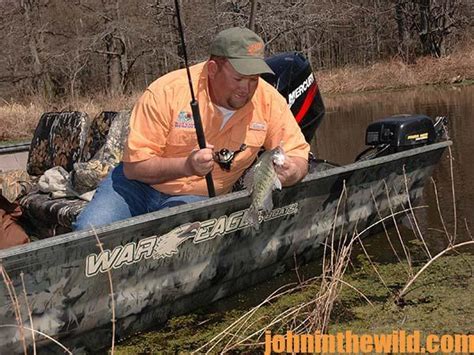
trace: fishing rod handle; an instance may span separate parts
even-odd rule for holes
[[[197,101],[193,100],[190,104],[191,105],[192,115],[196,132],[199,148],[202,149],[206,148],[206,142],[203,128],[200,113],[199,105]]]
[[[194,100],[190,103],[197,137],[199,148],[202,149],[206,148],[206,142],[200,114],[199,106],[198,101]],[[216,195],[211,172],[205,175],[207,185],[209,197],[215,197]]]
[[[208,193],[209,197],[214,197],[216,196],[215,189],[213,182],[212,173],[210,172],[204,177],[206,178],[206,182],[208,190]]]

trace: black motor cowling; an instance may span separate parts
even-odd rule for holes
[[[366,131],[366,144],[374,146],[383,144],[387,144],[396,149],[401,150],[410,147],[422,145],[428,143],[433,143],[435,140],[435,131],[433,122],[430,117],[423,115],[412,115],[404,114],[402,115],[397,115],[381,119],[369,125]]]
[[[433,121],[428,116],[422,115],[408,115],[398,115],[384,118],[370,124],[367,128],[365,138],[365,144],[374,146],[383,144],[387,144],[396,150],[401,150],[412,147],[434,142],[436,136]]]
[[[421,146],[421,145],[430,144],[442,139],[441,132],[444,132],[445,128],[446,118],[440,117],[434,122],[430,117],[420,114],[401,114],[380,119],[367,126],[365,140],[370,147],[357,156],[356,160],[365,160]]]
[[[290,108],[304,135],[307,142],[310,142],[314,136],[316,130],[323,118],[325,111],[323,101],[313,72],[310,63],[301,53],[295,52],[287,52],[266,58],[265,60],[270,67],[274,71],[275,75],[269,74],[262,74],[262,78],[274,86],[286,99]]]

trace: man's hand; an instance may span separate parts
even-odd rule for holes
[[[213,145],[207,145],[207,147],[203,149],[199,149],[193,150],[186,160],[185,165],[186,175],[192,176],[190,175],[204,176],[208,173],[211,172],[214,166],[213,153]]]
[[[193,150],[188,157],[171,158],[173,157],[165,158],[156,156],[146,160],[137,162],[129,163],[123,162],[125,176],[129,179],[136,180],[153,185],[184,177],[196,175],[203,176],[212,170],[214,165],[213,156],[213,145],[207,145],[207,148]]]
[[[300,157],[293,157],[287,156],[283,164],[279,166],[275,165],[275,170],[279,179],[283,186],[290,186],[295,184],[304,178],[308,171],[308,164],[307,160]]]

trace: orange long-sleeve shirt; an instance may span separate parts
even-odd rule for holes
[[[271,85],[260,79],[255,93],[250,102],[235,112],[221,130],[223,117],[221,112],[211,101],[208,88],[207,61],[191,67],[190,70],[195,92],[199,105],[206,141],[214,146],[215,151],[225,148],[236,152],[244,143],[247,148],[235,156],[230,171],[224,171],[216,164],[212,174],[217,195],[229,192],[233,185],[254,160],[260,148],[271,149],[282,143],[287,155],[308,158],[309,147],[285,100]],[[130,130],[123,158],[124,162],[134,162],[146,160],[155,156],[166,157],[187,157],[198,145],[190,105],[191,98],[186,71],[182,69],[164,75],[151,84],[135,105],[131,115]],[[190,176],[153,185],[160,192],[175,195],[187,194],[200,195],[207,195],[207,186],[204,177]]]

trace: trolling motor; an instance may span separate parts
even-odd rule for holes
[[[430,117],[420,114],[401,114],[383,118],[372,123],[366,128],[366,143],[369,147],[358,155],[354,161],[374,159],[373,158],[411,149],[439,141],[448,137],[447,128],[447,117],[437,117],[434,122]]]

